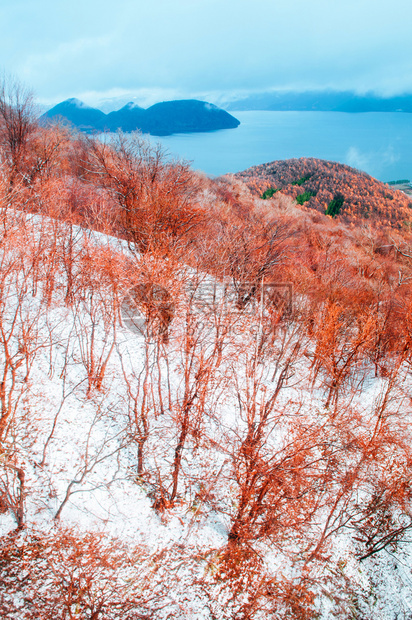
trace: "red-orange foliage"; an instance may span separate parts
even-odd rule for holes
[[[172,162],[138,138],[121,136],[112,144],[72,136],[62,128],[41,129],[29,118],[16,116],[20,123],[18,144],[11,146],[10,108],[4,108],[0,134],[2,151],[0,269],[0,436],[3,460],[0,485],[0,511],[11,511],[20,531],[25,527],[25,465],[16,447],[3,449],[6,439],[13,438],[13,423],[38,346],[37,322],[42,311],[61,301],[71,310],[88,397],[104,396],[105,377],[115,346],[114,333],[121,320],[119,309],[124,292],[131,289],[149,316],[156,312],[152,291],[169,290],[172,301],[159,300],[167,324],[151,332],[155,345],[151,355],[146,341],[145,368],[139,376],[123,363],[128,441],[137,445],[136,474],[149,488],[156,509],[169,509],[187,492],[226,515],[229,542],[221,554],[218,576],[231,580],[234,598],[243,596],[242,586],[248,589],[248,600],[238,607],[238,618],[251,618],[266,610],[274,617],[313,618],[315,590],[307,576],[313,564],[326,561],[333,536],[345,528],[351,531],[361,560],[396,545],[412,524],[410,476],[412,461],[406,417],[399,403],[405,398],[401,385],[410,368],[412,336],[412,240],[405,222],[410,222],[409,199],[351,168],[317,160],[293,160],[264,165],[232,177],[213,181],[198,177],[184,162]],[[69,532],[46,538],[5,540],[0,552],[0,567],[16,578],[18,565],[33,570],[22,618],[44,617],[72,617],[72,607],[91,618],[137,618],[133,605],[142,604],[141,591],[126,591],[114,579],[126,556],[121,548],[109,548],[93,535],[78,540]],[[215,313],[211,343],[193,326],[196,316],[187,303],[180,317],[187,327],[179,341],[179,387],[172,394],[167,349],[174,293],[178,297],[184,285],[175,274],[189,265],[231,282],[237,292],[237,311],[259,296],[262,281],[291,283],[294,291],[294,311],[275,313],[256,339],[245,340],[237,350],[228,336],[230,324]],[[200,451],[208,443],[206,420],[213,420],[222,435],[208,444],[226,456],[220,470],[200,483],[183,459],[187,450]],[[258,551],[264,544],[292,559],[299,578],[294,581],[259,578],[264,566]],[[170,423],[167,461],[159,440],[165,464],[148,466],[153,421],[168,412]],[[215,403],[230,383],[238,406],[237,428],[223,428]],[[317,411],[311,411],[302,398],[282,400],[283,392],[299,366],[305,393],[318,390]],[[128,257],[88,238],[88,227],[127,239],[132,252]],[[359,396],[371,368],[386,387],[369,409],[363,408]],[[323,212],[337,191],[346,196],[342,214],[334,221]],[[271,185],[282,186],[282,192],[265,202],[253,196]],[[307,189],[318,193],[299,209],[290,198]],[[25,212],[46,214],[30,236]],[[0,590],[0,611],[12,610],[11,594]],[[27,314],[22,310],[24,301],[39,293],[40,303]],[[70,495],[72,480],[56,514],[58,518]],[[10,298],[15,299],[15,321],[9,322]],[[244,353],[243,375],[239,370],[238,352]],[[42,467],[54,427],[44,445]],[[41,582],[47,577],[51,586],[47,593]],[[12,206],[16,221],[6,218]],[[262,373],[268,367],[276,369],[267,377]],[[223,491],[219,476],[228,476]],[[256,315],[250,322],[263,328]],[[299,186],[291,183],[309,175]],[[97,595],[92,582],[98,574]],[[71,583],[65,594],[61,583]]]
[[[299,158],[272,162],[253,167],[236,174],[236,178],[244,180],[254,193],[260,195],[269,187],[274,187],[294,198],[307,190],[316,194],[304,205],[325,213],[329,203],[338,193],[344,196],[344,204],[339,217],[345,221],[365,219],[381,225],[391,225],[401,228],[412,225],[411,199],[402,192],[394,189],[363,172],[343,164],[311,158]],[[293,184],[305,177],[310,177],[301,185]]]

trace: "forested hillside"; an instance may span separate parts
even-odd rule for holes
[[[392,226],[399,228],[409,228],[412,223],[412,201],[404,193],[376,180],[366,173],[342,164],[310,158],[301,158],[268,163],[253,167],[234,175],[248,184],[253,193],[260,195],[269,190],[276,190],[293,197],[306,206],[334,216],[338,216],[346,222],[367,219],[372,219],[375,225]]]
[[[411,598],[412,457],[411,390],[412,300],[412,238],[407,221],[409,199],[362,174],[330,162],[298,160],[261,166],[262,176],[249,173],[212,179],[193,172],[187,163],[171,160],[136,134],[121,135],[110,145],[59,126],[44,129],[34,120],[28,96],[15,86],[0,92],[0,616],[12,620],[137,620],[142,618],[219,620],[408,618]],[[341,214],[325,215],[327,201],[356,191],[359,211],[341,208]],[[325,202],[298,204],[293,197],[310,190],[324,192]],[[273,186],[284,188],[264,199],[259,196]]]

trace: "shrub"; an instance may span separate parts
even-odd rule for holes
[[[266,189],[261,196],[262,199],[268,199],[272,197],[278,190],[279,192],[279,188],[269,187],[271,188]]]
[[[303,205],[306,202],[312,197],[316,195],[316,192],[310,191],[310,190],[301,194],[296,197],[296,200],[299,205]]]
[[[304,176],[299,179],[300,180],[294,181],[293,180],[292,185],[296,185],[300,186],[304,184],[306,181],[310,179],[312,175],[309,174],[309,175]]]
[[[330,215],[332,217],[338,216],[340,212],[344,202],[344,196],[341,194],[335,194],[334,198],[330,201],[326,210],[326,215]]]

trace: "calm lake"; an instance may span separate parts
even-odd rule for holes
[[[151,137],[152,141],[161,143],[169,153],[191,162],[194,169],[201,170],[211,176],[237,172],[252,166],[280,159],[311,157],[341,162],[362,170],[383,181],[403,179],[412,179],[412,113],[363,113],[353,114],[333,112],[287,112],[249,111],[251,112],[232,112],[242,123],[238,128],[207,133],[181,134],[159,138]]]

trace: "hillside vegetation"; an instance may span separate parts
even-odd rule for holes
[[[252,167],[234,176],[245,182],[255,195],[260,195],[272,188],[299,200],[302,195],[304,205],[326,214],[330,204],[339,197],[343,200],[338,213],[332,211],[331,215],[338,215],[346,222],[359,220],[372,219],[375,225],[392,226],[399,228],[409,228],[412,224],[412,200],[402,192],[376,180],[366,173],[349,167],[343,164],[310,158],[300,158],[268,163]]]
[[[358,213],[330,217],[320,210],[297,204],[293,195],[314,191],[317,166],[329,200],[345,187],[367,188],[368,177],[338,164],[308,160],[275,163],[292,195],[282,190],[265,199],[259,197],[275,181],[244,174],[213,179],[194,173],[186,162],[172,161],[137,134],[121,135],[109,145],[59,126],[44,129],[32,117],[29,98],[15,85],[0,94],[0,615],[11,620],[137,620],[143,618],[229,620],[292,620],[408,617],[411,579],[409,540],[412,524],[412,430],[410,409],[412,322],[412,237],[393,209],[386,219],[371,208],[369,219]],[[371,200],[382,185],[371,179]]]

